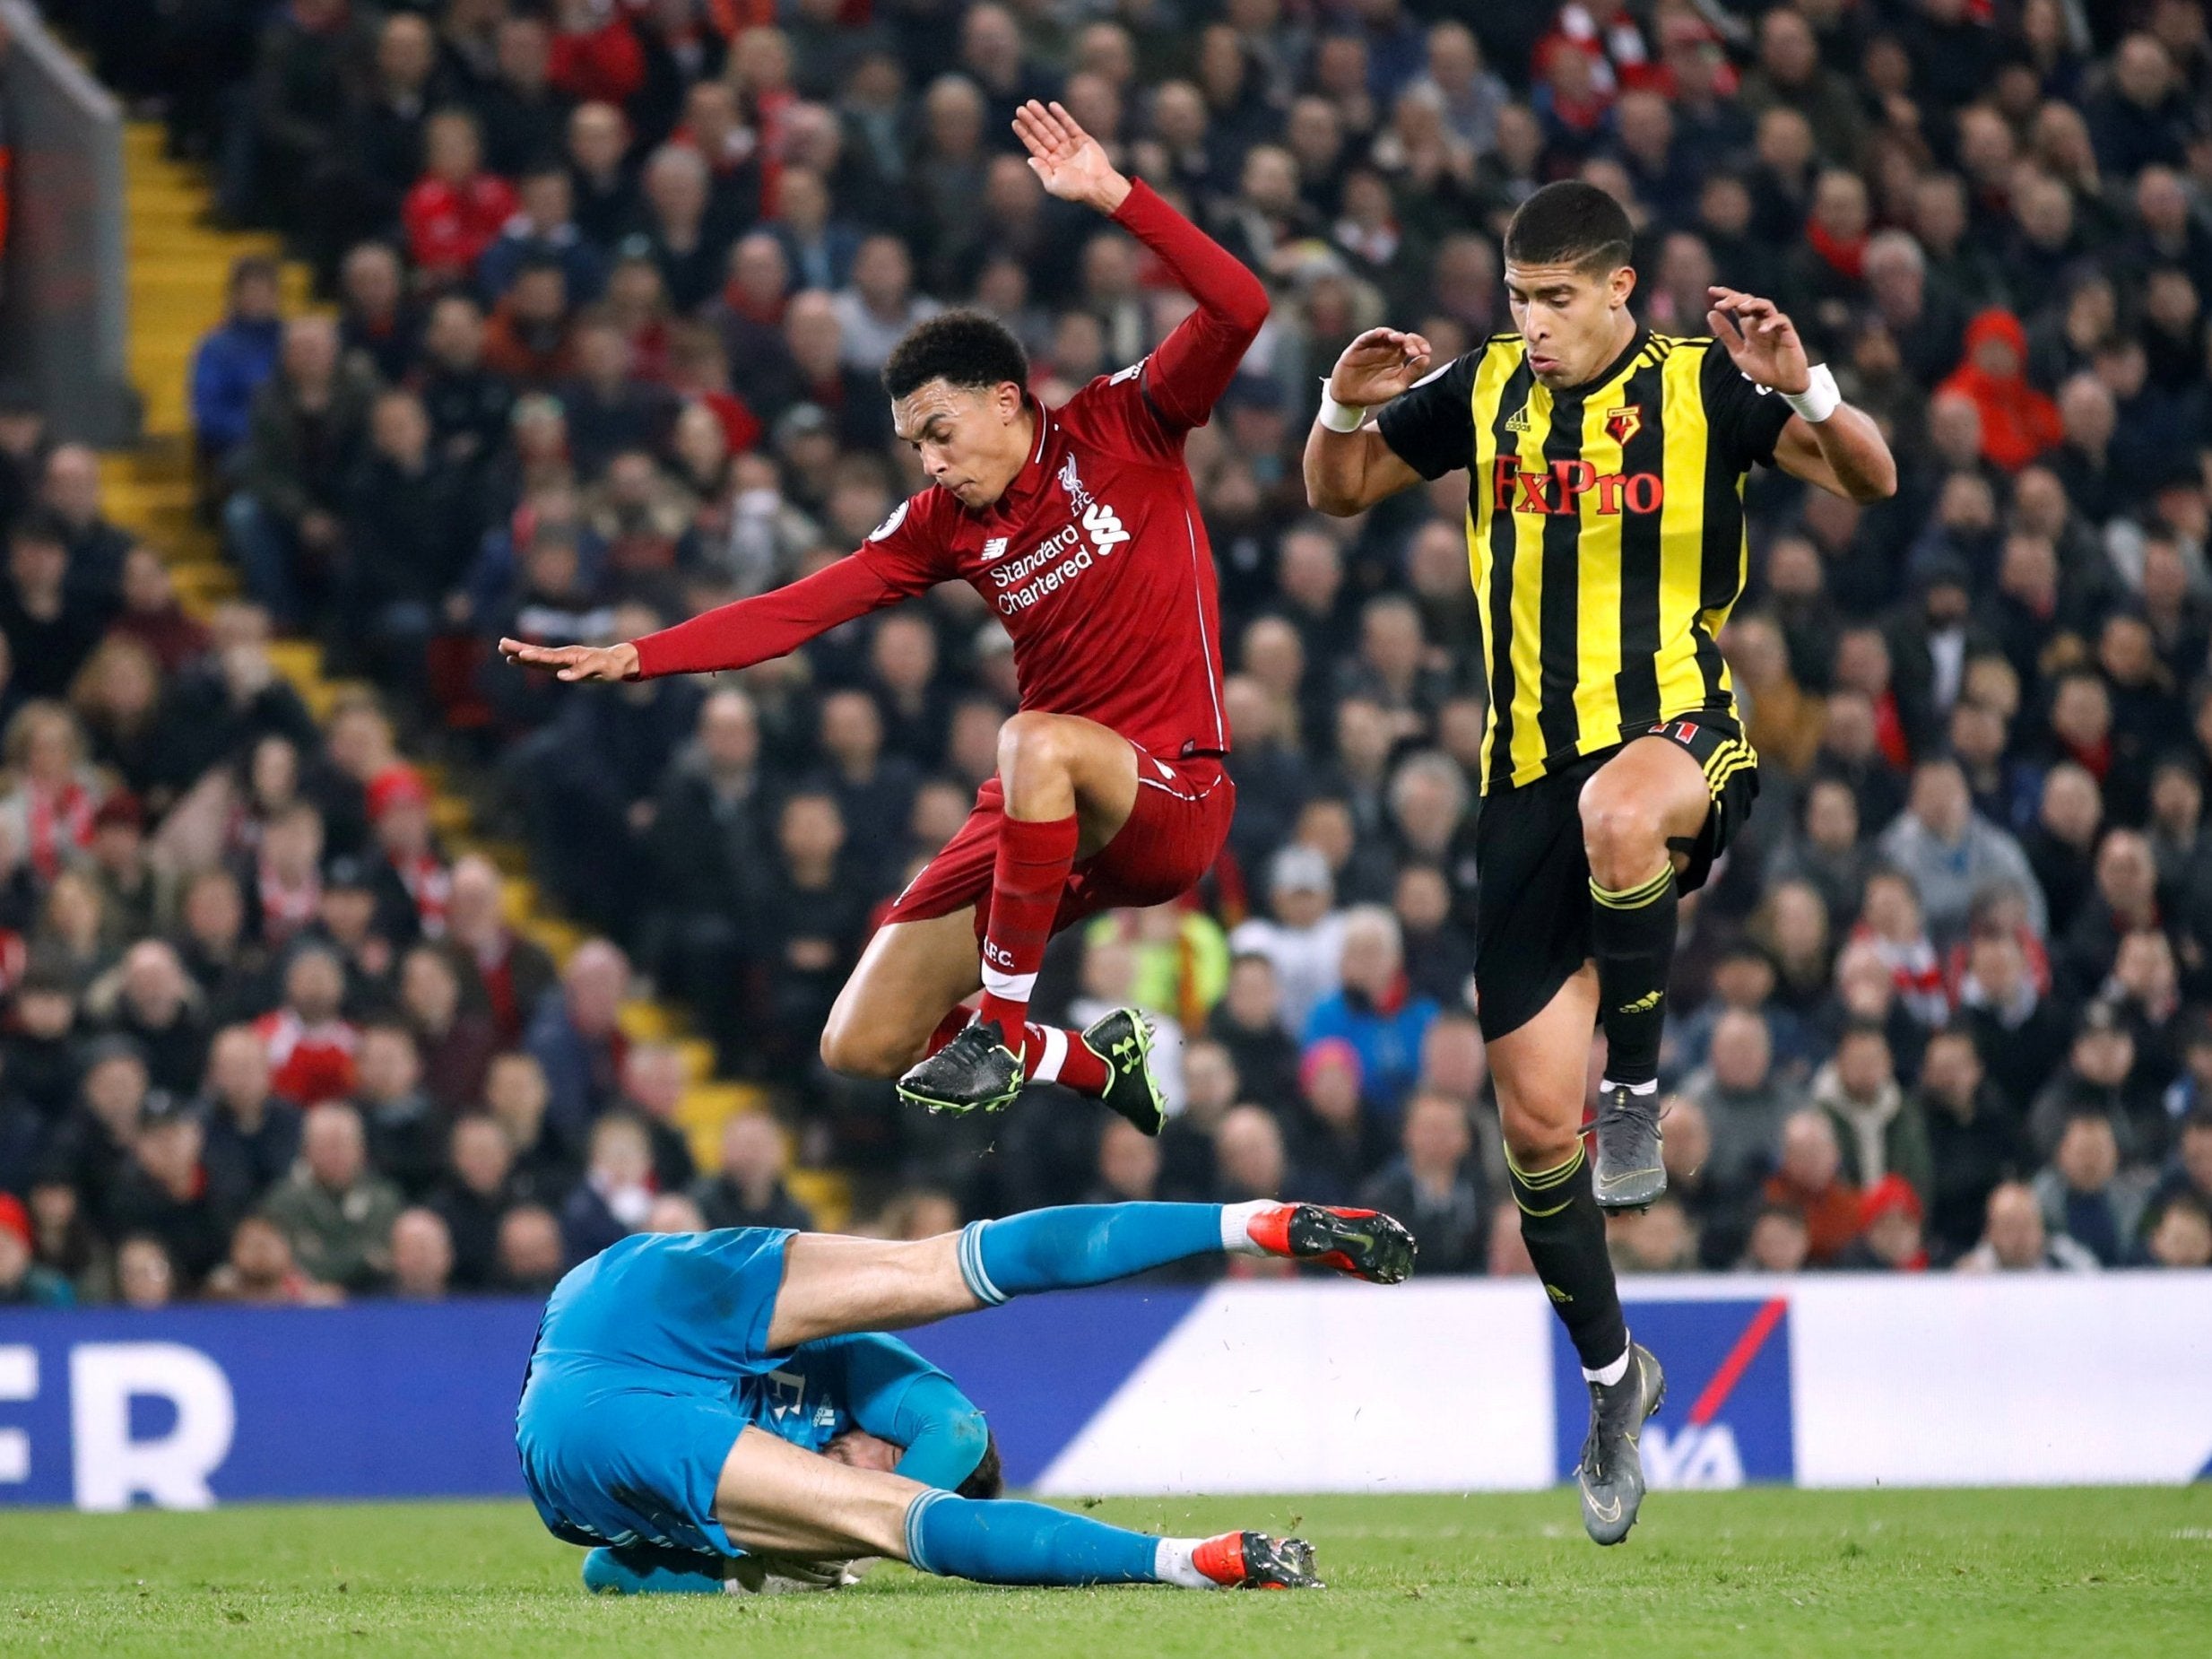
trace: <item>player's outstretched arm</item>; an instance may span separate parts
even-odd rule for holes
[[[638,654],[635,644],[625,641],[604,647],[542,647],[504,636],[498,643],[502,656],[516,665],[551,670],[559,681],[577,682],[614,682],[638,678]]]
[[[1897,487],[1897,465],[1873,418],[1842,401],[1826,368],[1813,368],[1791,320],[1770,300],[1717,285],[1708,290],[1714,302],[1706,320],[1713,333],[1748,379],[1790,397],[1797,411],[1785,424],[1774,446],[1774,465],[1793,476],[1854,501],[1869,502],[1894,496]]]
[[[1185,428],[1203,424],[1270,313],[1267,290],[1247,268],[1147,187],[1124,178],[1062,105],[1031,100],[1016,112],[1014,128],[1029,152],[1029,164],[1051,195],[1105,212],[1158,255],[1197,304],[1197,309],[1175,328],[1153,354],[1144,388],[1154,407],[1170,421]]]
[[[1328,394],[1335,407],[1325,406],[1310,431],[1303,456],[1303,471],[1309,503],[1323,514],[1348,517],[1422,480],[1419,473],[1384,441],[1371,411],[1401,394],[1428,370],[1432,348],[1422,335],[1379,326],[1358,335],[1342,352],[1328,381]]]
[[[551,669],[565,682],[617,682],[744,668],[786,654],[832,628],[906,595],[904,589],[887,579],[864,555],[855,554],[774,592],[731,603],[637,640],[603,647],[540,647],[507,638],[499,641],[502,656],[517,665]]]

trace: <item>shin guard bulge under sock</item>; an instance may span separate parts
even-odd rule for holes
[[[1579,1140],[1570,1159],[1548,1170],[1523,1173],[1508,1159],[1508,1185],[1522,1212],[1522,1230],[1531,1258],[1585,1369],[1595,1370],[1613,1364],[1627,1348],[1626,1329],[1608,1246],[1605,1220],[1597,1205],[1583,1148]]]
[[[1000,827],[990,913],[982,948],[983,997],[977,1018],[997,1025],[1008,1047],[1019,1055],[1025,1050],[1028,1006],[1078,845],[1078,821],[1073,814],[1048,821],[1005,818]]]
[[[1665,1012],[1665,991],[1675,950],[1679,902],[1674,874],[1670,864],[1651,880],[1626,890],[1607,890],[1592,880],[1592,946],[1598,969],[1603,1029],[1609,1042],[1605,1081],[1641,1091],[1656,1082]]]

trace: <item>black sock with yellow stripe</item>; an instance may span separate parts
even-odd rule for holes
[[[1665,992],[1676,944],[1679,898],[1671,862],[1653,878],[1631,889],[1615,892],[1592,880],[1592,951],[1598,968],[1602,1026],[1609,1042],[1605,1081],[1636,1089],[1656,1082],[1665,1011]]]
[[[1627,1347],[1627,1333],[1608,1246],[1605,1220],[1596,1203],[1583,1144],[1578,1141],[1571,1159],[1549,1170],[1524,1174],[1507,1158],[1508,1185],[1521,1213],[1522,1234],[1530,1256],[1585,1369],[1597,1371],[1618,1360]]]

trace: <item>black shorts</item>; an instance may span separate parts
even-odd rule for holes
[[[1478,1018],[1487,1041],[1506,1035],[1537,1014],[1592,955],[1590,871],[1579,814],[1579,795],[1584,782],[1621,752],[1626,743],[1583,757],[1569,768],[1518,787],[1491,790],[1480,803],[1476,831],[1477,908],[1475,979]],[[1696,839],[1674,844],[1689,860],[1677,880],[1680,892],[1697,890],[1749,812],[1758,789],[1757,758],[1732,717],[1708,711],[1680,717],[1652,728],[1650,734],[1680,741],[1705,770],[1713,790],[1713,806]]]

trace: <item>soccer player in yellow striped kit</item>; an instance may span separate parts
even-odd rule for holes
[[[1489,709],[1477,840],[1477,998],[1525,1242],[1590,1380],[1593,1409],[1578,1472],[1585,1527],[1599,1543],[1619,1542],[1634,1524],[1644,1488],[1636,1441],[1665,1385],[1657,1359],[1629,1339],[1607,1252],[1603,1212],[1647,1206],[1664,1188],[1655,1079],[1679,894],[1700,886],[1757,794],[1757,758],[1743,737],[1716,637],[1745,585],[1748,558],[1740,490],[1755,462],[1861,502],[1895,492],[1895,464],[1873,420],[1843,402],[1826,367],[1811,365],[1792,323],[1769,300],[1714,287],[1707,338],[1656,334],[1632,315],[1631,225],[1622,207],[1594,186],[1565,180],[1532,194],[1506,228],[1503,272],[1517,333],[1496,334],[1432,373],[1426,339],[1383,327],[1350,344],[1334,368],[1303,463],[1309,499],[1322,512],[1346,516],[1456,467],[1470,470],[1468,543],[1485,648]],[[1600,1023],[1609,1042],[1591,1168],[1583,1157],[1582,1122],[1588,1036]]]

